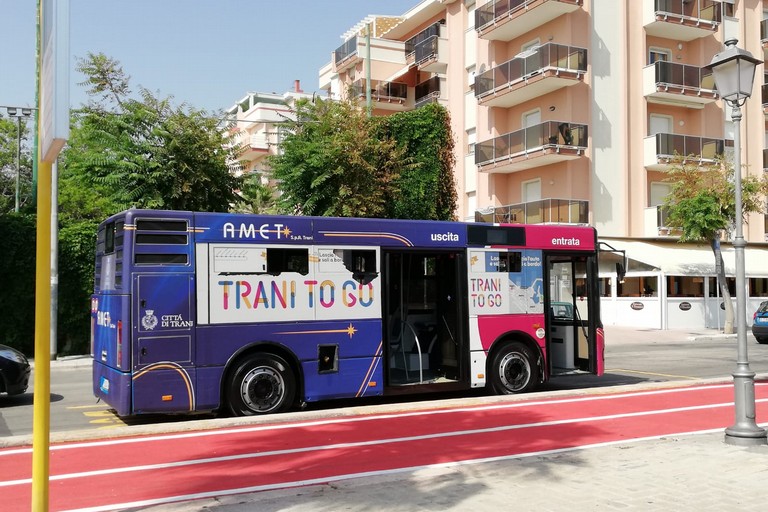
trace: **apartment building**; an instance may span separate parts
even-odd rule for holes
[[[313,95],[303,92],[300,82],[295,80],[293,89],[282,94],[257,92],[250,92],[225,111],[226,121],[236,143],[244,148],[236,172],[246,174],[257,173],[261,175],[262,183],[266,185],[269,181],[269,167],[267,161],[269,156],[277,154],[282,136],[282,123],[293,117],[292,108],[299,99],[311,99]]]
[[[330,62],[319,71],[319,87],[332,97],[355,96],[368,102],[367,83],[375,116],[415,108],[435,100],[450,109],[458,154],[455,172],[459,193],[459,217],[471,221],[592,224],[597,228],[602,242],[628,256],[628,275],[619,283],[614,266],[622,253],[606,252],[602,262],[603,319],[605,323],[656,328],[718,327],[724,324],[724,310],[715,277],[714,255],[708,246],[683,245],[665,223],[664,199],[671,187],[665,180],[672,155],[692,155],[702,166],[711,163],[717,154],[733,155],[733,125],[728,108],[718,96],[711,74],[704,68],[730,37],[757,57],[768,55],[768,0],[422,0],[400,16],[368,16],[342,35],[342,44],[332,52]],[[761,175],[768,166],[768,94],[759,65],[751,98],[742,109],[741,136],[743,175]],[[759,302],[768,299],[768,223],[762,214],[750,214],[745,225],[748,323]],[[726,239],[722,246],[731,292],[735,298],[735,252]]]

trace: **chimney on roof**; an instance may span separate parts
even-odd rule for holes
[[[294,81],[294,92],[298,93],[302,93],[305,92],[301,89],[300,84],[300,79],[299,81],[298,79]]]

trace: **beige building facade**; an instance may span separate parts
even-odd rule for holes
[[[740,47],[763,59],[768,45],[768,0],[422,0],[400,16],[368,16],[342,36],[342,43],[319,73],[319,87],[332,97],[355,96],[367,102],[366,83],[376,116],[415,108],[435,100],[450,109],[457,149],[455,174],[459,197],[458,218],[470,221],[593,224],[602,241],[628,257],[628,274],[622,283],[615,278],[616,253],[604,253],[603,322],[610,324],[668,328],[724,325],[722,301],[715,279],[714,257],[709,246],[681,246],[674,232],[665,225],[664,199],[670,189],[666,178],[671,155],[690,155],[704,166],[718,154],[733,155],[733,127],[729,109],[719,97],[710,73],[704,69],[728,38],[738,38]],[[741,128],[743,175],[761,175],[766,167],[766,89],[763,66],[758,66],[752,96],[743,108]],[[768,254],[765,216],[751,213],[745,225],[749,324],[756,305],[768,298]],[[735,298],[733,249],[726,241],[723,245],[726,269]]]

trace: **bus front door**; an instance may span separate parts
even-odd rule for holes
[[[384,253],[384,283],[385,297],[384,318],[385,354],[388,366],[388,386],[453,382],[461,379],[462,341],[462,305],[460,287],[463,278],[459,274],[463,268],[463,254],[459,252],[415,252],[392,251]]]
[[[545,255],[549,284],[549,294],[545,305],[549,313],[547,318],[549,366],[550,373],[554,376],[563,374],[583,372],[596,373],[596,334],[598,313],[594,308],[593,294],[597,293],[587,277],[590,272],[589,257],[582,256]]]

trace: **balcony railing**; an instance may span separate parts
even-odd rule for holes
[[[584,200],[547,198],[541,200],[496,207],[475,212],[475,222],[481,222],[523,224],[588,224],[589,201]]]
[[[717,101],[718,95],[711,71],[695,66],[666,61],[658,61],[653,64],[645,67],[643,71],[643,94],[650,102],[684,104],[689,107],[702,108],[705,104]]]
[[[406,41],[405,44],[405,53],[407,57],[417,51],[417,47],[422,43],[431,38],[440,36],[441,27],[445,26],[445,22],[441,21],[433,24]],[[417,56],[415,61],[419,62],[418,56]]]
[[[685,19],[698,20],[702,20],[715,23],[720,23],[722,10],[720,1],[712,0],[655,0],[655,13],[663,15],[671,15]]]
[[[546,147],[554,147],[563,146],[583,149],[587,148],[587,125],[554,121],[550,121],[505,134],[490,140],[475,144],[475,164],[480,165],[542,149]]]
[[[653,64],[655,71],[655,80],[657,84],[679,87],[688,89],[707,90],[716,90],[714,79],[711,70],[695,66],[665,61],[658,61]]]
[[[417,108],[429,103],[436,101],[441,96],[441,78],[437,76],[433,76],[433,77],[415,86],[415,107]]]
[[[733,142],[729,140],[677,134],[660,133],[655,135],[656,141],[656,154],[660,156],[669,157],[679,155],[684,157],[691,156],[705,160],[713,160],[718,156],[723,155],[727,146],[732,146]]]
[[[728,139],[721,139],[686,135],[663,133],[659,133],[645,138],[644,146],[644,166],[651,170],[668,170],[675,157],[681,157],[687,162],[694,162],[700,165],[708,165],[714,163],[718,157],[733,149],[733,141]]]
[[[717,31],[718,27],[722,20],[722,9],[721,2],[717,0],[643,0],[643,23],[647,35],[675,39],[679,41],[686,41],[710,35]]]
[[[345,42],[334,51],[334,61],[336,65],[337,65],[352,55],[356,54],[358,50],[357,36],[354,36]]]
[[[542,3],[541,0],[497,0],[490,1],[475,10],[475,26],[478,31],[482,31],[487,26],[502,19],[511,17],[528,11],[529,5],[538,2],[544,4],[552,3],[563,4],[570,4],[576,6],[581,5],[581,0],[544,0]],[[533,26],[529,26],[527,30],[534,28]]]
[[[483,73],[475,78],[475,95],[478,99],[493,92],[499,87],[515,83],[541,72],[546,69],[563,70],[571,71],[580,74],[585,73],[587,68],[587,49],[552,43],[548,43],[526,52],[506,62]]]
[[[415,48],[415,61],[417,65],[420,63],[430,59],[436,58],[438,54],[438,46],[439,36],[432,36],[427,39],[417,44]]]
[[[407,98],[407,84],[396,82],[388,82],[373,80],[371,82],[371,95],[372,101],[394,101],[405,102]],[[366,97],[366,93],[365,80],[358,80],[352,86],[352,95],[360,97]]]

